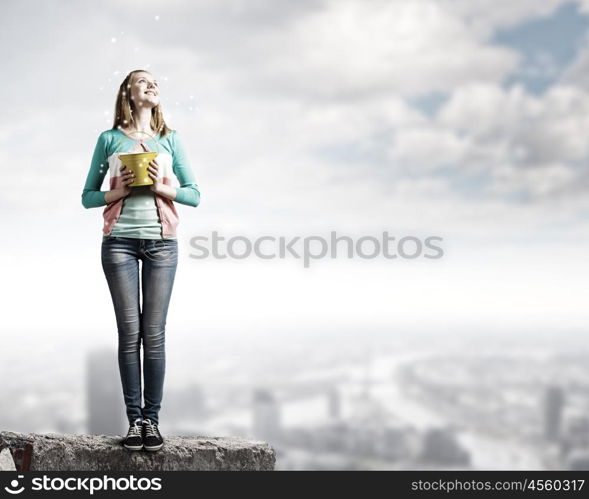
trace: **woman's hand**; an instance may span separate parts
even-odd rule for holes
[[[125,197],[130,194],[131,190],[130,184],[134,183],[135,177],[134,173],[130,170],[123,171],[127,168],[123,165],[120,167],[122,182],[118,188],[108,191],[105,196],[105,200],[107,203],[111,203]]]
[[[165,184],[163,177],[160,173],[159,164],[155,159],[150,162],[148,168],[147,166],[148,173],[153,182],[150,188],[154,193],[171,200],[175,200],[177,193],[177,189],[173,186]],[[144,143],[141,143],[142,148],[143,146],[144,151],[149,152],[149,150]]]
[[[122,197],[126,197],[131,191],[130,183],[131,185],[135,180],[135,174],[129,169],[125,171],[125,167],[123,164],[120,169],[121,170],[122,182],[120,189],[122,193]]]
[[[135,181],[135,174],[130,170],[125,171],[125,165],[121,165],[121,177],[123,177],[121,185],[118,189],[114,189],[120,191],[122,199],[131,193],[131,189],[130,185]]]
[[[159,170],[159,165],[155,159],[150,162],[147,168],[148,171],[153,183],[150,187],[153,192],[161,195],[164,191],[166,189],[161,187],[164,185],[163,179],[160,175]]]

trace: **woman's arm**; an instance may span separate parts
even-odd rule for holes
[[[100,189],[109,166],[107,158],[107,141],[105,132],[102,132],[97,141],[81,197],[82,205],[86,208],[92,208],[104,206],[111,201],[106,199],[106,193],[110,191],[101,191]]]
[[[200,192],[186,154],[181,140],[176,131],[173,131],[171,139],[173,150],[173,171],[180,183],[180,187],[176,187],[176,196],[173,201],[189,206],[196,207],[200,204]]]

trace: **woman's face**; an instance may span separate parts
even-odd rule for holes
[[[143,72],[132,75],[130,91],[130,97],[134,102],[136,107],[140,107],[142,106],[151,108],[159,104],[159,89],[157,81],[153,79],[152,75],[148,73]]]

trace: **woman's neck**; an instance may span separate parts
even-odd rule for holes
[[[140,109],[136,112],[134,120],[135,122],[134,126],[130,126],[129,129],[133,131],[141,132],[154,133],[151,127],[151,116],[152,118],[151,108],[145,107],[140,107]]]
[[[149,127],[146,128],[148,129],[141,129],[141,127],[138,127],[128,126],[126,127],[120,127],[121,130],[127,133],[134,133],[132,132],[141,133],[146,133],[152,135],[156,135],[156,132]]]

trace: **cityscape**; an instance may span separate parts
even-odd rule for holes
[[[166,386],[159,421],[163,433],[185,436],[239,436],[268,442],[276,451],[276,470],[379,470],[476,469],[589,470],[589,379],[587,350],[563,343],[556,349],[540,343],[533,347],[490,341],[486,349],[477,344],[468,346],[464,339],[428,341],[422,336],[356,334],[342,334],[336,343],[331,335],[292,345],[289,351],[271,351],[278,345],[242,344],[240,355],[233,355],[225,343],[209,350],[210,365],[199,365],[199,372],[208,372],[207,378],[190,377],[191,365],[189,361],[175,367],[168,362],[168,372],[184,369],[180,376],[187,382]],[[2,430],[15,431],[122,435],[126,424],[115,348],[103,347],[87,351],[80,372],[72,376],[67,368],[55,371],[56,379],[39,370],[23,384],[2,369],[0,420]]]

